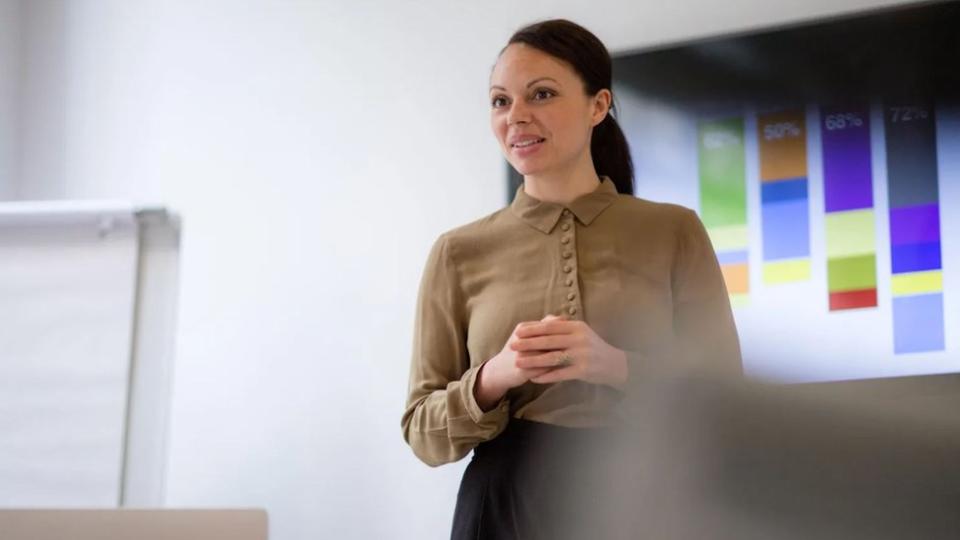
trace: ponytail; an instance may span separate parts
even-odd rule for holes
[[[624,134],[615,118],[608,112],[607,117],[593,128],[591,140],[591,151],[594,167],[599,175],[604,175],[610,177],[620,194],[634,195],[634,189],[633,183],[634,177],[633,166],[628,143]]]

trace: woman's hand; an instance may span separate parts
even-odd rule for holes
[[[548,369],[545,373],[529,378],[533,382],[543,384],[576,379],[597,384],[606,384],[620,389],[626,383],[628,370],[626,353],[609,344],[594,332],[587,323],[577,320],[570,320],[552,315],[537,323],[522,323],[515,331],[516,339],[511,339],[509,345],[516,354],[516,367],[523,370]],[[564,358],[569,364],[564,365]]]
[[[553,368],[528,368],[520,367],[519,362],[520,355],[511,345],[519,340],[518,331],[526,326],[539,324],[541,321],[520,322],[498,354],[484,363],[478,374],[474,390],[474,394],[478,404],[482,410],[489,410],[502,398],[509,389],[519,386],[534,378],[549,372]]]

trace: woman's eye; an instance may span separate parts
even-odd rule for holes
[[[501,96],[496,96],[498,97],[493,98],[491,105],[495,108],[501,107],[505,105],[506,104],[506,100],[505,98]]]
[[[543,89],[538,89],[534,95],[534,98],[538,100],[546,99],[555,95],[551,90]]]

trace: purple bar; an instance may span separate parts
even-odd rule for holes
[[[891,245],[895,246],[911,244],[917,244],[939,242],[940,238],[939,204],[930,204],[890,209],[890,220]]]
[[[821,126],[822,156],[824,167],[825,212],[831,212],[868,208],[873,207],[873,197],[869,113],[868,109],[862,105],[853,107],[825,107],[821,109]]]

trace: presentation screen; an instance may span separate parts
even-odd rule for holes
[[[741,337],[746,373],[758,379],[782,382],[834,381],[960,372],[960,100],[957,93],[960,74],[960,4],[930,4],[614,56],[616,114],[631,146],[637,197],[680,204],[696,210],[707,228],[723,272]]]

